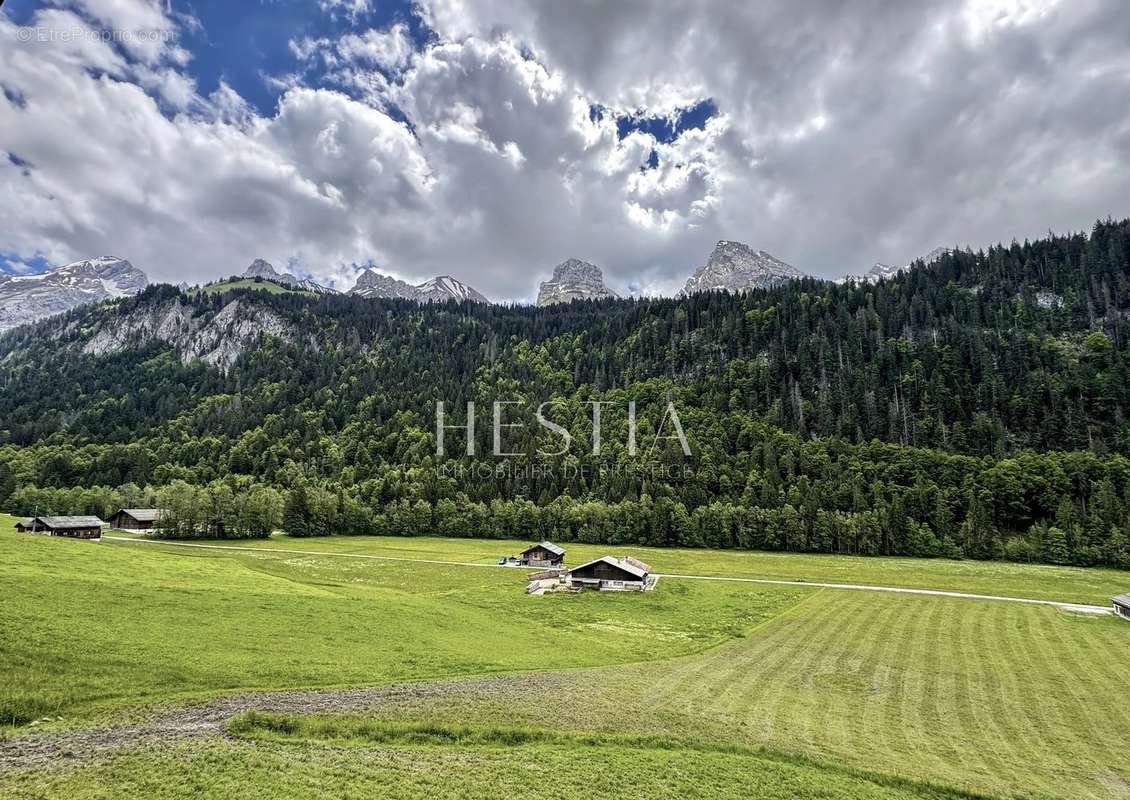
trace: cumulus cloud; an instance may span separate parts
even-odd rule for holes
[[[372,11],[371,0],[318,0],[318,4],[321,10],[335,16],[344,16],[352,20],[356,20]]]
[[[1119,111],[1130,98],[1126,53],[1130,22],[1117,2],[1098,0],[917,0],[793,3],[709,3],[673,0],[659,12],[649,0],[628,0],[615,4],[564,4],[546,0],[426,0],[424,13],[442,39],[485,36],[503,21],[510,35],[526,43],[547,67],[569,76],[586,96],[614,107],[665,110],[710,96],[730,121],[730,133],[717,139],[709,175],[723,184],[716,197],[715,232],[769,249],[801,267],[822,275],[841,274],[876,260],[904,261],[941,243],[980,244],[1088,225],[1095,217],[1128,212],[1118,187],[1126,178],[1127,116]]]
[[[347,288],[357,264],[370,263],[408,281],[451,273],[498,299],[529,299],[557,261],[576,256],[602,265],[613,288],[666,293],[677,289],[720,237],[743,240],[815,274],[832,277],[864,269],[873,261],[904,262],[941,244],[974,244],[1087,226],[1095,217],[1123,214],[1130,159],[1130,65],[1124,52],[1130,25],[1117,0],[862,0],[820,3],[767,3],[624,0],[615,4],[569,4],[548,0],[421,0],[415,9],[434,34],[425,46],[415,45],[406,23],[290,42],[296,71],[270,79],[280,93],[276,109],[256,111],[227,83],[207,96],[197,94],[190,56],[172,39],[135,47],[94,38],[65,43],[18,42],[15,28],[0,15],[0,150],[0,189],[8,195],[0,251],[61,261],[107,252],[128,256],[158,280],[210,279],[235,272],[259,255]],[[197,24],[146,0],[60,0],[39,12],[40,24],[136,30]],[[639,120],[681,120],[682,110],[710,98],[712,117],[659,137]],[[357,21],[371,9],[365,0],[321,0],[327,14]]]

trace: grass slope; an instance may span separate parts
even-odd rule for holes
[[[306,290],[290,288],[274,282],[266,280],[257,281],[253,279],[236,279],[209,285],[201,290],[206,293],[213,294],[242,289],[253,290],[261,290],[273,294],[298,294],[311,297],[318,297],[316,293]]]
[[[540,603],[524,595],[524,572],[307,556],[296,554],[227,554],[84,542],[14,533],[8,519],[0,520],[0,668],[0,725],[23,724],[43,716],[90,717],[107,708],[224,691],[310,686],[365,685],[509,671],[557,669],[632,662],[695,652],[727,640],[796,601],[807,589],[686,586],[638,597],[552,597]]]
[[[1109,747],[1130,729],[1130,688],[1124,680],[1124,657],[1130,650],[1130,626],[1111,617],[1086,617],[1049,608],[954,599],[823,590],[743,637],[705,653],[666,662],[543,676],[525,697],[519,685],[504,695],[466,693],[437,700],[418,698],[390,702],[370,718],[398,724],[509,726],[560,732],[674,736],[706,742],[755,747],[915,781],[923,781],[996,796],[1102,798],[1130,796],[1130,753]],[[566,697],[564,702],[547,707],[540,696]]]
[[[476,800],[484,798],[604,800],[609,797],[786,800],[815,797],[824,800],[949,800],[962,796],[947,790],[907,785],[798,761],[767,756],[705,751],[547,745],[389,748],[333,747],[213,739],[202,743],[170,747],[159,752],[121,756],[87,769],[39,773],[0,774],[0,788],[13,800],[65,797],[74,800],[134,797],[150,800],[256,798],[431,800]]]

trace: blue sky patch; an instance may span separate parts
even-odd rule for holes
[[[13,253],[0,251],[0,272],[7,274],[36,274],[51,269],[53,265],[40,255],[30,257],[23,257]]]
[[[335,40],[346,34],[387,27],[398,22],[404,22],[415,45],[419,48],[435,35],[413,13],[411,0],[378,0],[371,4],[371,10],[352,16],[341,9],[323,11],[315,0],[258,0],[254,2],[226,0],[171,0],[172,13],[179,24],[179,45],[192,54],[186,72],[196,79],[198,92],[207,97],[224,81],[245,99],[259,114],[273,115],[282,90],[270,84],[267,77],[281,77],[301,70],[302,66],[289,47],[290,42],[308,37]],[[2,12],[18,25],[30,25],[37,11],[49,6],[42,2],[6,3]],[[189,25],[184,20],[185,16],[196,18],[201,25]],[[21,100],[4,89],[5,96],[18,104]]]
[[[26,108],[26,100],[20,93],[0,83],[0,89],[7,100],[12,104],[21,109]]]
[[[30,171],[34,166],[28,161],[22,158],[14,153],[8,152],[7,157],[10,163],[19,168],[20,168],[25,176],[30,175]]]
[[[650,116],[641,112],[620,116],[616,118],[618,138],[622,139],[631,133],[637,131],[654,136],[657,141],[666,144],[673,142],[686,130],[703,130],[708,120],[717,114],[717,107],[712,99],[708,98],[692,106],[678,110],[674,117]],[[601,119],[606,110],[595,105],[590,110],[590,118],[593,114],[593,108],[599,109]]]
[[[180,44],[192,53],[189,70],[197,80],[199,93],[210,94],[224,81],[236,91],[258,112],[269,115],[274,112],[281,90],[268,84],[266,76],[281,76],[300,70],[301,65],[288,46],[291,40],[327,38],[333,40],[347,34],[404,22],[417,46],[426,41],[431,33],[412,13],[411,1],[374,2],[372,10],[353,17],[342,11],[323,11],[312,0],[275,0],[271,2],[233,2],[229,0],[182,0],[188,12],[200,20],[202,27],[184,31]]]

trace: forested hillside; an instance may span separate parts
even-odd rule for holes
[[[159,486],[187,532],[216,526],[253,493],[266,517],[237,529],[262,532],[285,504],[286,527],[294,533],[365,532],[511,536],[879,554],[958,555],[1130,566],[1130,379],[1130,221],[1107,222],[1085,233],[948,256],[877,284],[804,281],[742,295],[708,293],[677,300],[610,300],[534,308],[238,291],[187,294],[162,285],[115,304],[81,309],[0,337],[0,503],[20,513],[49,510],[102,512],[124,499],[140,503]],[[477,459],[463,457],[459,431],[450,431],[446,460],[435,457],[435,401],[461,423],[466,401],[477,402]],[[490,404],[492,400],[522,401],[508,409],[507,450],[527,452],[527,459],[493,459]],[[694,454],[688,459],[670,438],[650,448],[666,402],[674,401]],[[569,454],[543,458],[535,450],[560,450],[561,439],[535,423],[536,405],[551,399],[553,419],[575,435]],[[604,400],[602,454],[591,455],[591,400]],[[628,457],[626,403],[638,402],[640,454]],[[203,341],[226,348],[211,364],[196,357]],[[496,475],[453,470],[459,464],[504,468]],[[522,464],[550,464],[553,470],[522,470]]]

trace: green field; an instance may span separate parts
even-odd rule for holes
[[[288,288],[272,281],[263,280],[259,281],[248,278],[246,279],[235,279],[210,285],[202,289],[203,292],[212,294],[243,289],[250,290],[261,290],[273,294],[297,294],[310,297],[317,297],[316,293],[306,290]]]
[[[208,550],[133,543],[89,543],[16,535],[0,517],[0,716],[8,723],[0,747],[1,797],[603,797],[616,793],[634,797],[1130,797],[1130,752],[1111,746],[1130,732],[1130,686],[1125,679],[1130,625],[1111,617],[1082,616],[1052,607],[941,597],[663,578],[653,594],[527,597],[521,571],[309,554],[297,550],[485,563],[514,550],[514,543],[433,539],[275,539],[247,544],[270,551]],[[661,572],[919,587],[1096,603],[1130,587],[1130,573],[983,563],[632,549]],[[387,687],[371,695],[339,689],[323,694],[208,700],[250,691],[349,686]],[[30,758],[21,742],[56,742],[71,757]],[[569,545],[571,563],[605,549]]]
[[[630,546],[630,552],[651,565],[653,571],[663,573],[920,588],[1103,605],[1108,605],[1111,597],[1130,589],[1130,573],[1118,570],[963,560],[861,557],[643,547]],[[520,541],[435,538],[358,537],[294,538],[283,536],[241,544],[247,547],[473,562],[492,565],[500,556],[513,555],[529,543]],[[574,564],[626,549],[603,545],[567,544],[568,561]],[[242,543],[218,543],[238,546]]]

